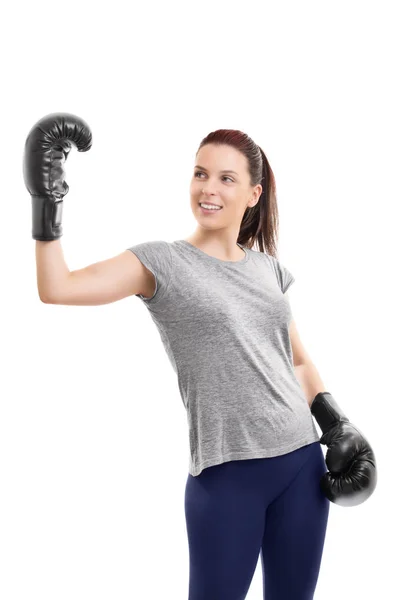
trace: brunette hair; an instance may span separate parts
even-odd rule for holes
[[[254,186],[260,184],[262,185],[262,192],[256,205],[245,210],[241,224],[237,243],[249,248],[253,248],[257,244],[259,251],[268,253],[276,258],[279,219],[277,206],[275,177],[265,154],[259,146],[246,134],[239,130],[221,129],[210,133],[201,141],[197,153],[205,144],[226,145],[234,147],[246,157],[250,179],[250,185]]]

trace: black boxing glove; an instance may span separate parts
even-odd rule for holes
[[[323,432],[320,443],[328,446],[325,460],[328,470],[322,477],[320,481],[321,489],[330,501],[339,505],[349,507],[355,506],[364,502],[371,496],[377,486],[377,474],[376,459],[370,444],[360,430],[352,424],[329,392],[320,392],[315,397],[311,405],[311,412]]]
[[[88,125],[84,120],[72,114],[66,113],[52,113],[39,120],[32,128],[26,140],[23,161],[23,171],[25,184],[31,196],[32,202],[32,239],[43,241],[50,241],[58,239],[63,235],[62,226],[62,214],[63,198],[70,188],[64,180],[65,176],[64,165],[73,142],[80,153],[90,149],[92,144],[92,134]]]

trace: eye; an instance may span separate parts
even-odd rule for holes
[[[200,174],[204,174],[204,173],[200,171],[196,171],[194,175],[195,177],[195,178]],[[233,182],[233,179],[227,176],[223,176],[223,179],[228,179]]]

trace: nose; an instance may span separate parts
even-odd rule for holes
[[[212,196],[216,194],[212,193],[209,193],[207,189],[205,188],[203,188],[202,191],[203,195],[207,197],[207,196],[211,195]]]

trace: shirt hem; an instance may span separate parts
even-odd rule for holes
[[[204,461],[202,463],[189,471],[190,474],[195,477],[201,474],[203,470],[211,466],[216,466],[232,460],[243,460],[247,458],[266,458],[283,455],[306,445],[319,441],[320,437],[317,434],[312,436],[308,436],[290,444],[276,447],[267,450],[251,451],[253,450],[233,452]]]

